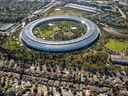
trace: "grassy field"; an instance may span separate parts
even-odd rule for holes
[[[109,41],[106,45],[106,47],[114,51],[125,51],[123,50],[128,49],[128,42],[126,41],[123,42],[115,39],[109,39]]]

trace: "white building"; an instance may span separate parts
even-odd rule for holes
[[[128,6],[128,0],[119,0],[119,4],[121,5]]]

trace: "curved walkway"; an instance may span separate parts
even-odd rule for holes
[[[89,20],[84,18],[80,18],[75,16],[56,16],[54,17],[50,17],[37,20],[32,22],[26,26],[23,30],[23,32],[21,32],[20,36],[21,40],[25,46],[31,49],[32,49],[43,52],[54,53],[60,53],[73,51],[78,50],[82,48],[87,48],[97,40],[100,35],[100,31],[96,24],[95,24]],[[68,20],[76,22],[83,24],[83,26],[87,27],[87,31],[86,34],[85,34],[79,38],[67,41],[51,41],[43,40],[34,36],[32,32],[33,28],[34,28],[39,25],[50,21],[55,21],[57,20]]]
[[[101,10],[97,8],[89,6],[84,5],[80,5],[71,3],[68,4],[63,7],[70,8],[72,8],[82,10],[87,12],[96,13],[101,12]]]
[[[128,38],[128,34],[124,34],[120,32],[117,32],[119,31],[111,27],[103,27],[103,29],[104,31],[109,33],[111,35],[119,38],[126,39]]]

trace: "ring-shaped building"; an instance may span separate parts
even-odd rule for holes
[[[70,52],[78,50],[83,48],[87,48],[91,45],[98,39],[100,35],[100,31],[97,25],[91,21],[87,19],[78,17],[76,16],[52,16],[54,17],[49,17],[41,19],[36,20],[28,24],[23,30],[20,35],[20,38],[23,44],[30,49],[31,49],[42,52],[55,53],[59,53]],[[66,41],[52,41],[44,40],[40,38],[37,38],[33,33],[33,29],[42,24],[46,24],[48,22],[54,21],[58,21],[60,20],[64,20],[73,21],[79,23],[80,23],[85,27],[87,28],[87,32],[82,36],[75,39],[70,40]]]

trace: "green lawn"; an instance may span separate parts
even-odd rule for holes
[[[15,34],[17,35],[15,36],[10,37],[6,43],[5,44],[5,48],[13,51],[21,47],[21,42],[19,40],[19,34]]]
[[[125,51],[123,50],[128,49],[128,42],[126,41],[123,42],[115,39],[109,39],[109,41],[106,45],[106,47],[114,51]]]

